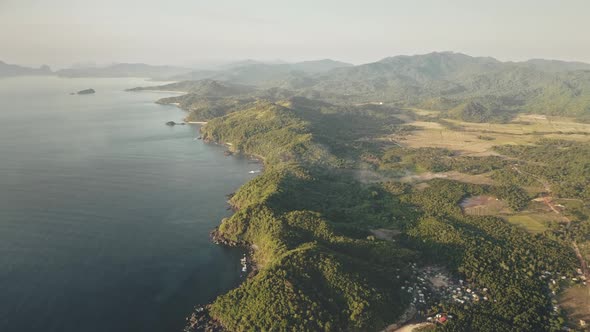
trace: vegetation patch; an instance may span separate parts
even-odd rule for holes
[[[516,215],[512,215],[507,217],[507,221],[515,225],[524,229],[533,234],[537,234],[542,233],[549,228],[542,222],[536,218],[532,215],[528,214],[518,214]]]

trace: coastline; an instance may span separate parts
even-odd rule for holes
[[[185,332],[205,331],[210,332],[222,332],[226,330],[221,323],[213,318],[210,314],[210,309],[213,301],[204,305],[196,305],[194,309],[186,319],[186,324],[183,330]],[[209,233],[211,242],[215,244],[230,247],[239,247],[245,249],[245,264],[248,268],[245,277],[242,281],[236,288],[249,279],[253,278],[258,272],[258,267],[253,259],[254,246],[243,242],[236,242],[228,239],[219,233],[219,226],[217,226]],[[235,211],[236,207],[230,204],[231,209]]]
[[[208,303],[203,305],[196,305],[194,309],[186,319],[186,324],[183,330],[185,332],[205,331],[210,332],[222,332],[226,331],[222,324],[210,315],[210,308],[215,299]],[[217,245],[240,248],[244,249],[245,266],[247,270],[243,279],[236,287],[237,288],[243,283],[257,275],[259,269],[253,258],[255,247],[245,242],[238,242],[225,238],[219,231],[219,226],[216,226],[209,234],[210,241]],[[239,209],[228,200],[227,202],[231,210],[235,212]]]
[[[186,319],[186,324],[183,330],[185,332],[203,331],[212,332],[222,332],[226,330],[221,323],[214,319],[209,313],[211,305],[215,299],[208,303],[203,305],[195,305],[194,309]],[[217,245],[240,248],[245,249],[244,257],[247,270],[243,279],[236,287],[240,287],[241,284],[257,275],[259,268],[253,258],[253,254],[255,250],[255,246],[244,242],[238,242],[225,238],[219,231],[219,227],[223,220],[220,220],[218,225],[210,231],[209,236],[210,241]],[[241,154],[256,161],[260,166],[262,173],[264,170],[264,158],[255,155]],[[231,149],[231,144],[227,143],[208,140],[203,140],[203,143],[210,143],[224,146]],[[227,203],[234,214],[239,208],[230,202],[233,192],[226,197],[228,197]],[[194,124],[206,124],[206,121],[188,121],[185,123]],[[226,156],[237,154],[240,152],[232,152]]]
[[[183,329],[184,332],[202,331],[215,332],[222,332],[226,329],[209,314],[210,307],[213,301],[206,304],[195,304],[192,312],[190,312],[189,316],[185,317],[186,323]],[[240,287],[243,282],[255,276],[258,272],[258,267],[253,258],[254,246],[244,242],[235,242],[224,237],[219,231],[222,220],[220,220],[218,225],[209,232],[209,240],[215,244],[230,247],[242,247],[245,251],[245,265],[247,269],[245,277],[236,287]],[[203,140],[203,143],[211,143],[224,146],[228,148],[225,152],[226,156],[230,156],[240,152],[231,151],[231,143],[218,142],[210,140]],[[254,160],[260,165],[262,173],[264,170],[264,159],[260,156],[242,154]],[[159,92],[173,92],[181,94],[186,92],[160,90],[125,90],[131,92],[140,92],[144,91]],[[237,206],[233,205],[230,200],[233,193],[228,196],[227,202],[230,208],[234,213],[238,210]],[[184,123],[191,124],[206,125],[208,121],[187,121],[185,118]],[[179,103],[164,103],[167,105],[172,105],[183,111],[188,112],[187,110],[182,108]],[[216,297],[223,294],[218,294]],[[244,182],[240,187],[245,184]]]
[[[207,124],[207,121],[186,121],[186,119],[183,121],[188,124],[198,124],[202,125]],[[188,112],[187,110],[182,108],[180,104],[181,103],[174,102],[176,103],[166,103],[166,105],[171,105],[175,106],[181,110]],[[156,102],[157,104],[157,101]]]

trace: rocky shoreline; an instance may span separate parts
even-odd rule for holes
[[[186,318],[187,323],[183,331],[184,332],[194,332],[198,331],[207,332],[222,332],[226,331],[222,324],[213,318],[210,314],[211,303],[203,306],[196,306],[194,310],[189,317]],[[246,280],[247,279],[251,278],[257,274],[258,269],[252,258],[253,256],[253,248],[245,242],[238,242],[225,238],[219,230],[219,227],[215,227],[210,233],[210,238],[213,243],[230,247],[243,247],[247,249],[244,258],[244,264],[247,268]]]
[[[190,316],[186,318],[187,324],[183,331],[186,332],[200,331],[209,332],[222,332],[226,330],[223,327],[219,322],[215,320],[209,315],[210,305],[207,305],[203,307],[195,307],[194,312]]]
[[[210,237],[212,242],[216,244],[232,247],[241,247],[247,250],[244,257],[244,264],[247,268],[247,278],[250,278],[257,274],[258,268],[253,259],[254,247],[246,242],[242,241],[237,242],[226,238],[220,232],[218,227],[210,232]]]
[[[202,331],[207,332],[221,332],[226,331],[222,324],[213,318],[210,314],[211,303],[203,306],[196,306],[194,310],[189,317],[186,318],[187,323],[183,331],[188,332]],[[244,273],[247,279],[254,277],[258,272],[258,268],[253,259],[254,247],[245,241],[234,241],[225,237],[220,231],[218,226],[213,229],[209,234],[211,242],[220,245],[231,247],[241,247],[246,249],[242,263],[246,270]],[[229,202],[234,193],[227,195],[229,207],[227,207],[235,212],[238,208]],[[204,139],[204,143],[211,143],[225,145],[208,139]],[[252,157],[259,163],[262,163],[262,159],[255,156]]]

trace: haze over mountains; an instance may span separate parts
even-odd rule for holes
[[[254,73],[258,77],[262,76],[267,79],[277,75],[285,74],[294,71],[299,71],[309,73],[318,73],[341,67],[354,66],[350,64],[328,59],[313,61],[306,61],[295,63],[288,63],[280,61],[264,62],[253,60],[247,60],[227,63],[204,69],[198,69],[178,66],[158,65],[153,65],[141,63],[118,63],[106,66],[79,66],[53,71],[49,67],[44,65],[39,69],[7,64],[0,61],[0,76],[12,76],[44,74],[53,74],[64,77],[144,77],[156,80],[178,80],[212,78],[223,79],[230,79],[232,75],[240,77]]]
[[[53,74],[49,66],[43,65],[38,68],[34,68],[26,67],[18,65],[4,63],[4,62],[0,61],[0,77],[7,77],[29,75],[49,75]]]
[[[225,97],[235,97],[238,86],[242,97],[274,99],[296,96],[327,100],[337,103],[386,103],[395,106],[423,108],[442,111],[465,120],[504,122],[521,112],[574,116],[580,119],[588,119],[590,111],[590,64],[547,60],[532,60],[524,62],[502,62],[490,57],[472,57],[461,53],[443,52],[411,56],[398,56],[385,58],[377,62],[354,66],[327,60],[295,64],[252,64],[216,71],[196,71],[172,78],[181,82],[161,87],[150,87],[141,89],[160,89],[187,92],[194,95],[185,97],[195,101],[195,96],[224,97],[224,91],[232,91]],[[224,89],[211,89],[211,80],[215,80],[218,88],[223,85]],[[183,97],[172,97],[180,103],[187,104]]]
[[[36,69],[0,63],[0,76],[29,75],[46,75],[53,74],[65,77],[146,77],[156,80],[180,81],[180,83],[158,88],[188,92],[202,96],[217,97],[242,95],[246,97],[267,98],[283,98],[297,95],[334,101],[360,103],[381,102],[403,107],[418,107],[446,111],[459,117],[468,112],[469,118],[490,121],[504,121],[519,112],[566,115],[584,119],[590,117],[590,64],[576,62],[536,59],[523,62],[502,62],[490,57],[474,57],[459,53],[447,52],[436,52],[422,55],[388,57],[372,63],[355,65],[327,59],[294,63],[267,63],[250,60],[225,65],[205,70],[171,66],[155,66],[144,64],[116,64],[105,67],[65,69],[53,72],[46,66]]]
[[[105,67],[83,68],[77,68],[63,69],[56,72],[57,76],[68,77],[148,77],[154,79],[164,79],[190,71],[192,69],[173,66],[159,66],[137,63],[138,64],[124,63],[119,64],[115,64]]]

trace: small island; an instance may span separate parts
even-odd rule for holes
[[[82,95],[93,94],[96,92],[94,89],[91,88],[89,89],[82,90],[77,92],[78,95]]]
[[[170,121],[166,122],[166,125],[171,126],[180,125],[184,125],[186,124],[182,122],[178,123],[174,121]]]

